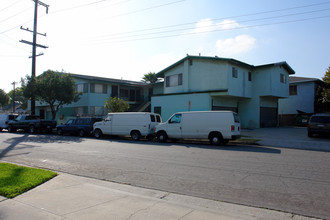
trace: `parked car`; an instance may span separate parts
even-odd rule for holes
[[[106,118],[102,122],[98,122],[94,124],[93,128],[95,137],[99,138],[103,135],[109,135],[128,136],[130,135],[133,140],[138,140],[142,137],[152,138],[154,135],[154,129],[157,124],[161,122],[161,118],[159,114],[154,113],[140,112],[126,112],[124,113],[109,113]]]
[[[67,121],[64,125],[58,125],[57,128],[57,134],[59,135],[63,135],[64,133],[69,134],[77,134],[82,137],[86,135],[90,135],[92,133],[93,129],[93,124],[96,122],[102,121],[102,118],[89,117],[83,118],[71,119]]]
[[[308,129],[308,136],[313,138],[314,134],[324,135],[328,135],[329,138],[330,130],[330,114],[315,114],[313,115],[312,115],[309,121],[307,131]]]
[[[12,114],[0,114],[0,131],[2,131],[4,129],[8,129],[8,123],[10,120],[14,120],[18,115]]]
[[[17,118],[8,122],[8,131],[10,132],[14,132],[19,129],[23,129],[28,132],[30,133],[34,133],[38,130],[39,131],[44,131],[51,132],[54,127],[55,129],[57,122],[53,120],[43,120],[39,118],[41,117],[34,115],[19,115]]]
[[[166,142],[168,138],[175,140],[180,139],[209,139],[212,145],[217,145],[236,139],[240,137],[240,122],[239,117],[236,113],[229,111],[197,111],[195,112],[181,112],[173,114],[168,120],[167,122],[157,125],[155,129],[156,131],[157,138],[159,142]]]

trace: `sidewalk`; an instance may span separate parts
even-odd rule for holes
[[[92,179],[83,177],[60,173],[57,177],[13,199],[7,199],[0,196],[0,220],[30,220],[41,219],[45,220],[54,219],[94,219],[127,219],[144,220],[148,219],[201,220],[221,220],[244,219],[248,220],[263,219],[291,219],[297,220],[312,219],[306,217],[294,215],[277,211],[250,207],[203,199],[153,190],[135,187],[127,185]]]
[[[251,130],[244,129],[240,132],[242,136],[254,139],[259,139],[258,144],[265,146],[280,147],[298,149],[313,150],[326,151],[330,151],[330,138],[319,137],[315,137],[311,138],[307,136],[307,128],[301,127],[279,127],[275,128],[262,128]]]

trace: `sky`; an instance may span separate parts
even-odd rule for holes
[[[296,71],[295,75],[321,79],[330,65],[330,1],[322,0],[233,0],[229,1],[219,0],[55,0],[42,0],[49,6],[47,15],[45,6],[39,5],[37,31],[44,35],[37,35],[37,43],[48,47],[47,49],[37,48],[37,54],[44,53],[36,58],[36,76],[48,70],[63,71],[69,73],[128,80],[140,81],[145,73],[158,72],[188,55],[214,56],[236,59],[251,65],[260,65],[285,61]],[[19,42],[21,40],[32,41],[32,33],[19,28],[33,30],[34,0],[0,0],[0,88],[8,92],[13,89],[13,82],[20,87],[20,80],[32,72],[32,46]]]

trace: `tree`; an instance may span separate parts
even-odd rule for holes
[[[105,102],[105,107],[108,113],[109,112],[123,112],[128,110],[129,109],[129,105],[125,100],[115,97],[110,98],[112,99],[107,98],[107,100]]]
[[[148,72],[150,73],[144,74],[144,76],[142,80],[144,82],[150,83],[154,83],[158,82],[158,78],[156,74],[157,73],[152,72]]]
[[[13,99],[14,101],[19,103],[23,109],[26,109],[27,107],[28,100],[23,94],[23,89],[22,87],[19,87],[15,88],[15,98],[14,95],[14,90],[11,90],[8,94],[8,95],[12,101]]]
[[[330,66],[329,66],[326,73],[325,74],[323,78],[322,78],[325,83],[325,86],[322,91],[322,102],[325,103],[330,103]]]
[[[0,90],[0,106],[4,106],[8,104],[9,104],[9,97],[5,91],[1,89]]]
[[[36,77],[34,81],[31,77],[27,77],[27,82],[23,88],[23,92],[24,96],[30,98],[34,91],[36,100],[42,102],[48,103],[52,113],[52,119],[55,120],[57,112],[62,106],[66,104],[70,104],[79,100],[81,93],[78,93],[75,88],[75,83],[73,78],[70,74],[66,74],[57,72],[51,70],[47,70],[42,74]]]

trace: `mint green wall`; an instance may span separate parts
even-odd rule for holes
[[[211,99],[208,93],[204,93],[206,94],[194,94],[176,95],[156,96],[152,97],[151,102],[151,109],[153,113],[154,111],[154,107],[158,106],[161,107],[161,112],[162,120],[164,121],[168,120],[169,117],[176,112],[184,111],[188,111],[189,109],[189,100],[191,104],[190,111],[200,111],[211,110]]]
[[[197,91],[202,91],[219,90],[228,89],[228,75],[227,71],[228,67],[227,63],[220,61],[213,61],[205,60],[199,59],[201,60],[193,60],[192,65],[189,65],[189,60],[185,61],[185,63],[188,67],[189,72],[188,77],[188,92]],[[184,83],[187,83],[187,80],[183,79]]]

